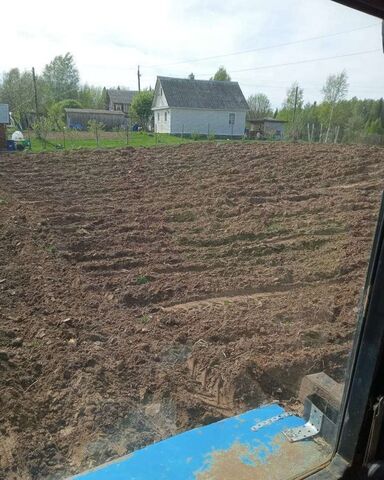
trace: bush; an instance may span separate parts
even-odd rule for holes
[[[48,115],[50,118],[54,127],[57,127],[61,132],[61,123],[65,123],[65,108],[83,108],[80,102],[76,100],[71,99],[67,99],[56,103],[49,109]]]
[[[200,139],[200,135],[196,132],[194,132],[191,134],[191,138],[195,141],[199,140]]]

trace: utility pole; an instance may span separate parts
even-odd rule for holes
[[[36,117],[39,118],[38,107],[38,101],[37,90],[36,79],[35,70],[33,66],[32,69],[32,75],[34,90],[34,97],[35,103]]]
[[[293,138],[295,142],[296,140],[296,125],[295,123],[297,106],[298,94],[298,86],[296,86],[295,91],[295,99],[293,117]]]
[[[296,86],[295,93],[295,100],[294,107],[293,120],[293,124],[295,124],[296,112],[297,108],[298,92],[298,86]]]
[[[138,89],[139,93],[141,91],[140,80],[141,75],[140,72],[140,66],[138,66],[137,74],[138,80]]]

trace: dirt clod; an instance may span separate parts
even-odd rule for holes
[[[303,375],[324,371],[337,381],[343,380],[355,328],[356,314],[370,251],[384,177],[383,150],[375,147],[331,145],[239,144],[186,144],[175,148],[100,150],[1,156],[0,197],[8,200],[0,206],[0,413],[0,477],[8,479],[60,479],[189,428],[232,415],[278,398],[284,404],[295,402]]]

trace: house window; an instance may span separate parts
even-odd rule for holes
[[[161,86],[160,91],[160,96],[164,95],[163,94],[163,91]]]
[[[160,121],[160,114],[158,111],[157,116],[157,120]]]
[[[165,112],[164,116],[165,114],[165,121],[167,121],[167,112]]]
[[[229,125],[234,125],[235,123],[235,113],[229,113]]]

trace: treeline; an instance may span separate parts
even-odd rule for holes
[[[329,76],[322,90],[322,101],[313,103],[305,102],[304,95],[304,89],[296,81],[287,91],[286,97],[280,109],[272,110],[271,103],[266,95],[262,93],[250,96],[248,102],[250,108],[248,119],[271,117],[286,121],[286,137],[291,139],[326,143],[334,143],[338,142],[347,143],[367,143],[384,144],[384,102],[383,97],[377,100],[352,98],[347,101],[348,85],[347,73],[344,71],[338,74]]]
[[[4,73],[0,82],[0,103],[9,103],[10,110],[17,121],[24,123],[26,118],[32,114],[46,116],[51,113],[55,115],[63,106],[85,108],[105,108],[105,100],[102,88],[80,83],[79,73],[71,54],[67,53],[63,56],[57,56],[48,64],[44,68],[41,75],[35,76],[37,97],[37,111],[33,76],[32,71],[21,71],[16,67]]]
[[[269,98],[263,93],[252,94],[248,99],[249,111],[247,120],[271,117],[286,121],[285,136],[289,139],[329,143],[336,142],[352,143],[357,142],[384,144],[384,103],[383,98],[377,100],[353,98],[347,101],[348,87],[347,73],[344,71],[335,75],[330,75],[322,89],[322,101],[313,103],[305,102],[304,88],[296,82],[288,88],[286,96],[280,108],[273,111]],[[37,110],[33,75],[31,71],[21,71],[16,67],[4,73],[0,83],[0,103],[8,103],[14,119],[22,124],[33,125],[37,115],[50,120],[50,124],[59,128],[64,119],[64,108],[106,108],[105,89],[80,83],[79,73],[71,53],[57,56],[45,66],[41,74],[35,77],[37,97]],[[147,124],[151,113],[151,101],[153,92],[143,92],[143,98],[137,98],[137,107],[132,114],[140,124]],[[231,80],[227,72],[222,65],[212,78],[216,80]],[[192,72],[188,78],[195,78]]]

